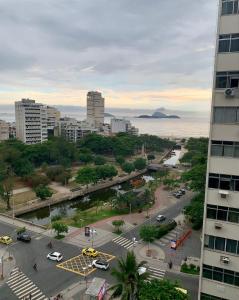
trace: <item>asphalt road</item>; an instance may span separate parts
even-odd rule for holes
[[[9,235],[13,237],[14,243],[9,248],[10,251],[14,256],[16,260],[16,264],[40,289],[48,297],[56,294],[74,283],[84,280],[82,276],[55,267],[56,263],[46,259],[46,255],[51,251],[45,246],[49,243],[50,238],[32,233],[32,239],[31,243],[24,243],[20,241],[16,241],[16,237],[15,228],[9,225],[0,222],[0,235]],[[64,257],[64,260],[80,254],[81,249],[73,245],[54,240],[53,242],[54,250],[63,253]],[[179,215],[185,205],[190,202],[190,198],[187,194],[174,205],[161,211],[160,214],[164,214],[167,218],[172,219]],[[110,242],[100,247],[100,250],[118,257],[124,256],[127,252],[126,249],[113,242]],[[168,272],[167,276],[172,279],[181,279],[184,287],[191,289],[194,296],[196,291],[198,282],[194,278],[176,275]],[[17,299],[5,283],[1,288],[0,299],[15,300]],[[109,271],[102,273],[104,271],[97,270],[89,275],[88,279],[92,278],[96,276],[103,277],[111,284],[113,283],[113,279]],[[139,226],[123,235],[127,238],[132,240],[133,236],[139,239]],[[155,223],[157,214],[144,222],[146,223]],[[111,262],[111,268],[117,264],[116,259]],[[37,273],[33,268],[34,263],[36,263],[38,267]],[[197,299],[193,297],[192,299]]]

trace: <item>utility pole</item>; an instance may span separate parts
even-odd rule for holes
[[[4,258],[2,255],[1,260],[1,280],[5,279],[4,278],[3,272],[4,268],[3,267],[4,262]]]

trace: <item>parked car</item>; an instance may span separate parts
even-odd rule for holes
[[[98,256],[99,252],[92,248],[85,248],[82,250],[82,254],[85,255],[92,257],[94,257]]]
[[[186,190],[183,188],[179,190],[183,193],[181,194],[184,194],[186,193]]]
[[[60,261],[63,259],[63,255],[59,252],[52,252],[47,255],[47,259],[59,262]]]
[[[162,221],[166,220],[166,217],[163,215],[158,215],[156,218],[156,219],[158,222],[162,222]]]
[[[4,244],[8,245],[13,242],[12,238],[8,236],[1,236],[0,238],[0,242]]]
[[[177,192],[175,195],[176,198],[178,199],[183,195]]]
[[[99,269],[106,270],[109,268],[109,264],[108,262],[104,260],[99,259],[97,260],[93,260],[92,265],[94,267]]]
[[[24,232],[23,233],[19,233],[17,236],[17,240],[19,240],[25,242],[30,242],[31,241],[31,237],[28,233]]]

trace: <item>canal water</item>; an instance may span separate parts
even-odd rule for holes
[[[83,211],[92,207],[97,203],[95,202],[100,201],[103,203],[108,202],[113,197],[117,195],[117,190],[119,186],[113,186],[113,187],[97,191],[85,196],[78,197],[72,200],[59,203],[58,204],[46,207],[19,216],[19,218],[41,225],[46,225],[50,223],[51,218],[55,216],[68,217],[73,216],[77,210]],[[128,180],[120,185],[120,191],[125,192],[123,191],[128,191],[133,189],[133,188]]]

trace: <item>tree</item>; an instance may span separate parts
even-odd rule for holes
[[[34,174],[34,175],[27,177],[26,180],[27,184],[33,188],[35,188],[40,185],[44,185],[45,186],[49,184],[50,183],[50,179],[45,175],[40,175]]]
[[[118,234],[121,233],[120,227],[121,227],[125,224],[124,220],[114,220],[113,222],[112,220],[112,224],[115,228],[115,232]]]
[[[178,300],[187,300],[188,296],[183,293],[179,290],[177,290],[178,285],[168,280],[162,280],[155,279],[148,281],[148,280],[141,283],[139,291],[139,300],[173,300],[171,299]]]
[[[102,156],[97,155],[96,157],[95,155],[94,161],[95,165],[104,165],[106,163],[106,159]]]
[[[135,170],[135,167],[133,163],[132,163],[127,162],[123,163],[121,167],[123,171],[129,174]]]
[[[59,237],[57,238],[61,237],[61,234],[65,232],[66,234],[68,231],[68,226],[66,224],[59,222],[54,222],[52,225],[52,227],[55,231],[57,235],[56,237]]]
[[[79,160],[84,163],[86,164],[92,161],[93,161],[93,158],[92,154],[88,153],[83,153],[79,154]]]
[[[120,165],[124,164],[125,162],[125,160],[123,156],[118,156],[115,158],[117,163]]]
[[[143,241],[148,243],[148,251],[149,249],[150,242],[151,244],[155,239],[157,234],[157,230],[156,226],[152,225],[144,225],[140,227],[140,233],[139,231],[140,237]]]
[[[35,188],[35,190],[36,196],[42,200],[46,200],[44,199],[49,198],[51,197],[53,193],[49,188],[48,186],[45,186],[41,184]]]
[[[145,169],[146,165],[146,160],[142,158],[137,158],[134,162],[135,169],[140,170],[141,170]]]
[[[23,159],[16,160],[13,164],[13,168],[14,172],[16,175],[21,177],[28,176],[32,174],[33,174],[34,170],[34,166],[32,164],[29,160],[23,158]]]
[[[65,171],[55,177],[55,181],[60,182],[62,185],[66,185],[68,183],[70,178],[71,178],[71,174],[70,170],[63,170]]]
[[[147,157],[148,160],[151,161],[155,159],[155,155],[153,154],[148,154]]]
[[[97,176],[95,168],[86,166],[86,167],[81,168],[78,172],[76,178],[76,182],[82,184],[87,184],[87,185],[92,182],[97,182],[98,179]]]
[[[0,183],[0,196],[2,200],[6,202],[7,206],[8,211],[9,210],[11,209],[10,200],[13,194],[13,179],[11,176],[7,178]]]
[[[139,291],[143,281],[149,278],[149,272],[142,273],[144,274],[139,273],[139,268],[145,266],[146,262],[142,260],[138,265],[134,252],[130,250],[127,254],[126,259],[120,258],[118,261],[118,269],[114,268],[111,273],[113,277],[117,280],[117,283],[110,288],[113,292],[111,298],[113,299],[121,296],[121,299],[130,300],[134,300],[138,299]]]
[[[112,165],[104,165],[100,166],[97,166],[95,169],[98,179],[103,179],[112,178],[118,174],[118,172],[116,168]]]

